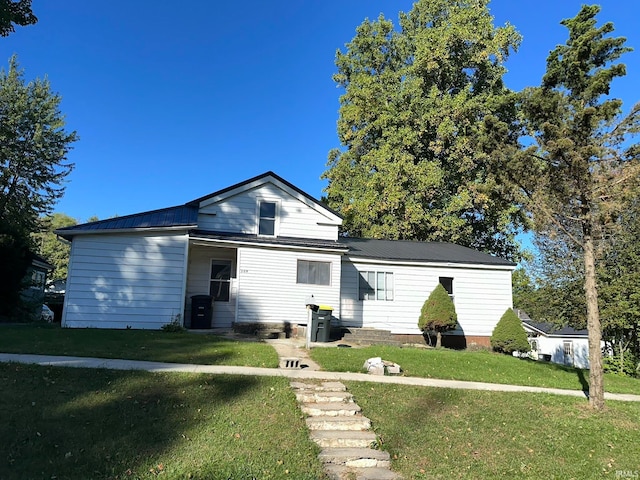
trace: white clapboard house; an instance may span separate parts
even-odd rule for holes
[[[438,283],[442,283],[454,299],[460,328],[452,334],[462,341],[486,344],[499,318],[512,305],[511,276],[515,263],[467,248],[447,243],[378,240],[339,237],[340,215],[271,171],[179,206],[125,216],[58,229],[56,234],[72,242],[62,324],[66,327],[157,329],[175,319],[190,328],[192,296],[209,295],[214,297],[211,321],[204,327],[227,328],[248,325],[287,325],[293,330],[307,322],[307,303],[333,306],[333,325],[348,327],[365,327],[389,330],[396,335],[420,335],[417,325],[421,305]]]

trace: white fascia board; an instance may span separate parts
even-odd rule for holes
[[[388,260],[384,259],[373,259],[365,257],[355,257],[346,255],[346,258],[353,263],[366,263],[380,265],[390,265],[430,267],[440,267],[466,269],[496,270],[509,271],[513,271],[518,266],[504,265],[478,264],[472,263],[439,262],[419,261]]]
[[[296,250],[300,250],[335,253],[345,253],[348,249],[337,247],[321,247],[301,246],[291,245],[271,244],[267,244],[260,242],[253,242],[250,240],[234,240],[212,239],[190,236],[191,245],[210,246],[213,244],[237,246],[246,246],[273,249]]]
[[[93,230],[80,230],[71,232],[67,232],[59,230],[54,231],[55,234],[60,235],[72,236],[81,235],[100,235],[109,234],[132,233],[159,232],[185,232],[189,230],[197,228],[197,223],[193,225],[166,227],[145,227],[135,228],[115,229]]]
[[[199,203],[199,209],[203,208],[242,193],[258,188],[267,183],[271,183],[291,196],[297,199],[327,218],[329,220],[325,225],[334,226],[338,226],[342,225],[342,219],[338,216],[320,204],[315,202],[284,184],[277,179],[271,176],[266,176],[216,196],[207,199]]]

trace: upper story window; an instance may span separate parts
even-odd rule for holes
[[[259,216],[258,235],[275,236],[276,213],[277,207],[276,202],[260,201],[259,204]]]

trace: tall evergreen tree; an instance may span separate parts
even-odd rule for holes
[[[596,28],[597,6],[583,6],[576,17],[560,22],[570,30],[567,44],[556,47],[547,58],[547,70],[540,87],[525,90],[522,95],[525,135],[537,143],[519,151],[503,149],[502,163],[495,168],[506,173],[511,181],[519,186],[525,202],[534,219],[538,233],[552,241],[558,240],[560,245],[570,245],[578,252],[583,264],[587,327],[589,335],[590,381],[590,405],[597,410],[604,406],[604,394],[601,346],[601,329],[596,282],[596,267],[599,242],[619,209],[625,188],[638,179],[638,164],[640,149],[629,141],[630,135],[639,132],[640,109],[636,106],[627,117],[621,117],[621,100],[602,98],[609,95],[611,80],[625,74],[625,65],[615,62],[628,50],[624,38],[607,36],[615,29],[610,22]],[[508,129],[489,118],[486,125],[497,134],[500,142]]]
[[[396,30],[393,23],[382,16],[373,21],[365,20],[356,30],[356,35],[343,52],[337,51],[335,81],[343,90],[338,125],[338,135],[343,148],[331,150],[325,177],[330,181],[326,190],[328,203],[345,217],[344,234],[380,238],[449,241],[508,257],[516,253],[515,231],[524,220],[491,169],[491,151],[482,149],[483,118],[490,114],[508,123],[516,116],[509,92],[503,85],[504,63],[509,53],[519,45],[520,37],[512,25],[495,28],[487,6],[488,0],[418,0],[410,12],[400,14],[400,29]]]

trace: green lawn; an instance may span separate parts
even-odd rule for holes
[[[317,448],[308,438],[305,424],[287,380],[282,378],[222,376],[187,374],[153,374],[144,372],[54,368],[29,365],[0,364],[0,478],[4,480],[43,479],[197,479],[323,479]]]
[[[0,352],[82,356],[181,363],[265,367],[278,367],[278,357],[274,349],[265,343],[255,342],[240,342],[208,334],[178,333],[144,330],[70,329],[64,329],[54,325],[29,324],[13,326],[0,325]]]
[[[584,400],[544,394],[489,392],[415,387],[355,382],[348,382],[347,386],[381,438],[381,447],[392,456],[392,468],[400,472],[407,479],[449,479],[453,478],[482,479],[516,478],[529,479],[620,479],[616,472],[625,471],[638,472],[640,468],[640,451],[638,445],[640,426],[640,403],[608,401],[605,413],[593,413]]]
[[[311,351],[311,358],[328,371],[344,371],[359,372],[367,358],[378,357],[400,364],[406,376],[473,381],[580,390],[588,390],[589,370],[581,370],[551,363],[520,359],[487,351],[461,351],[446,349],[403,348],[387,346],[373,346],[364,348],[316,348]],[[605,389],[610,392],[640,394],[640,380],[612,374],[605,374]]]

